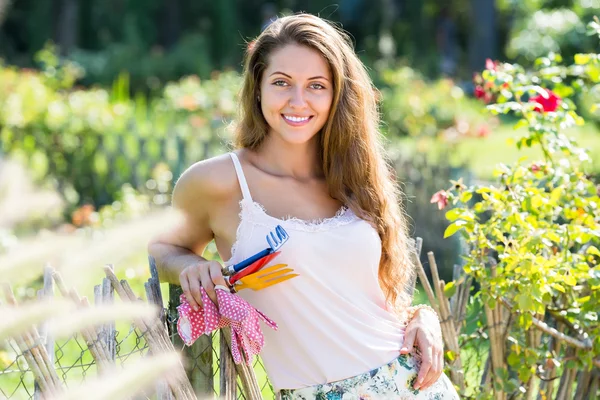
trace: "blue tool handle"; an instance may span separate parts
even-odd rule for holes
[[[272,248],[267,248],[252,256],[230,267],[231,270],[232,268],[235,274],[244,268],[252,264],[256,261],[272,253],[273,252]]]

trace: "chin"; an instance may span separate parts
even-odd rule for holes
[[[309,143],[311,141],[316,137],[317,133],[299,133],[295,134],[294,132],[286,132],[280,135],[283,140],[288,143],[298,145]]]

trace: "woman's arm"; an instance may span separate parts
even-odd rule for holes
[[[204,288],[212,300],[216,302],[216,294],[213,289],[215,284],[226,285],[221,270],[221,265],[215,261],[209,261],[201,256],[214,235],[210,226],[210,215],[215,206],[215,194],[219,191],[215,188],[214,181],[215,173],[214,169],[216,161],[209,160],[197,163],[184,172],[174,188],[173,195],[173,206],[178,213],[175,225],[168,231],[151,240],[148,245],[148,252],[155,258],[160,281],[181,285],[184,293],[191,306],[197,309],[202,305],[200,286]]]

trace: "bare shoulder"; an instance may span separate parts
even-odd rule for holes
[[[173,193],[173,205],[177,208],[190,211],[188,210],[203,208],[198,206],[209,206],[224,199],[229,198],[237,193],[238,189],[237,179],[234,166],[230,154],[225,154],[197,162],[191,166],[181,175],[176,184]]]

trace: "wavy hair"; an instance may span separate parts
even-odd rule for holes
[[[235,128],[234,145],[238,148],[258,149],[269,132],[269,127],[262,113],[258,99],[262,76],[268,65],[269,57],[274,51],[290,44],[302,45],[317,51],[324,57],[331,71],[333,86],[333,99],[328,119],[318,135],[320,140],[319,153],[330,196],[342,202],[377,229],[382,245],[382,253],[379,269],[379,281],[391,309],[400,314],[410,304],[409,285],[413,280],[414,269],[412,261],[407,219],[401,207],[401,199],[393,169],[389,167],[382,143],[382,136],[379,130],[380,119],[377,106],[378,93],[362,63],[355,54],[350,37],[342,30],[325,20],[310,14],[297,14],[280,18],[271,23],[248,47],[245,58],[243,81],[240,97],[240,114]]]

